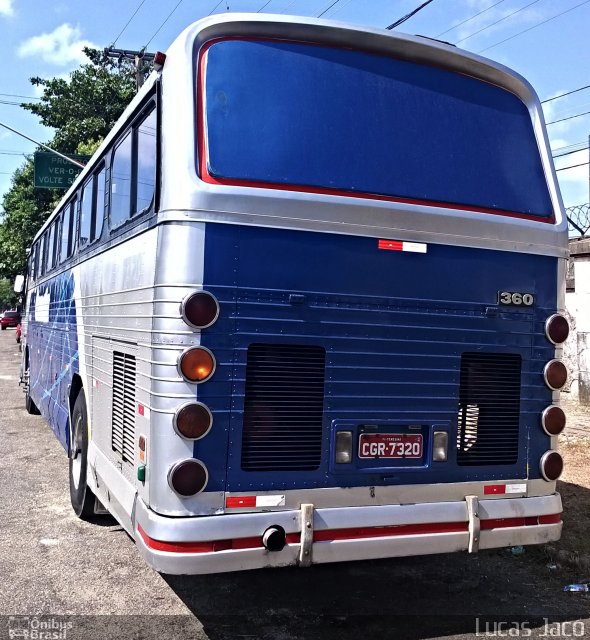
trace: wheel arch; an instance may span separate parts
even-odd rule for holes
[[[68,456],[72,457],[72,419],[75,402],[79,394],[84,388],[81,376],[76,372],[72,377],[72,381],[69,387],[68,398],[68,412],[69,416],[68,421]],[[88,406],[87,409],[88,414]]]

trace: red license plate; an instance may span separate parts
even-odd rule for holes
[[[421,434],[377,433],[362,433],[359,438],[359,447],[358,456],[362,459],[398,459],[402,458],[407,459],[412,459],[421,458],[423,454],[423,438]]]

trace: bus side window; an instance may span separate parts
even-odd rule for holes
[[[131,209],[132,162],[132,133],[130,130],[115,149],[111,167],[110,212],[111,229],[115,229],[125,222],[130,217]]]
[[[105,176],[106,172],[104,164],[103,165],[99,172],[95,175],[96,185],[95,189],[96,195],[96,205],[94,221],[91,237],[92,241],[99,239],[102,233],[105,210]]]
[[[71,213],[70,206],[66,206],[63,213],[63,219],[61,233],[61,250],[60,254],[62,263],[69,257],[69,241],[70,223]]]
[[[80,215],[80,221],[79,236],[80,248],[84,247],[91,239],[94,189],[94,180],[91,178],[84,186],[81,194]]]
[[[55,227],[55,265],[59,265],[61,261],[61,237],[62,233],[63,213],[61,212],[56,216]]]
[[[154,194],[155,188],[156,166],[156,111],[155,107],[140,124],[137,129],[137,204],[135,211],[140,212],[150,207]]]
[[[46,271],[50,271],[54,264],[54,254],[55,256],[54,247],[54,234],[55,226],[53,223],[49,228],[47,233],[46,252],[47,256],[46,263]]]

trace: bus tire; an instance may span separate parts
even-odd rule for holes
[[[88,433],[88,421],[84,390],[81,389],[76,399],[72,415],[72,454],[69,460],[69,480],[71,504],[76,515],[83,520],[90,520],[94,515],[94,508],[95,498],[86,481],[87,467]]]

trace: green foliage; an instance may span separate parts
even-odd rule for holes
[[[85,48],[85,52],[95,63],[81,65],[79,69],[72,72],[68,81],[62,78],[43,79],[38,77],[31,78],[31,84],[43,87],[43,93],[39,102],[26,104],[22,107],[38,116],[43,125],[56,129],[56,133],[52,143],[54,148],[65,153],[74,153],[79,144],[105,137],[135,94],[135,83],[127,66],[120,67],[111,64],[105,67],[99,64],[99,52]]]
[[[2,277],[0,280],[0,310],[3,310],[15,307],[17,302],[17,296],[14,292],[13,287],[14,282]]]
[[[37,231],[42,225],[58,200],[63,194],[63,190],[57,190],[35,189],[33,185],[34,168],[32,160],[28,159],[23,166],[14,173],[11,187],[4,197],[3,204],[5,214],[0,227],[0,277],[5,277],[12,281],[17,273],[24,273],[26,258],[26,251]]]
[[[101,53],[95,50],[84,49],[91,63],[82,65],[70,74],[69,80],[58,78],[46,79],[32,78],[31,83],[44,89],[39,103],[21,105],[38,116],[42,124],[55,129],[55,136],[48,146],[64,153],[77,153],[91,155],[113,126],[135,94],[135,81],[132,67],[128,64],[101,60]],[[16,274],[23,273],[26,261],[26,251],[35,235],[64,194],[64,190],[36,189],[33,185],[34,168],[32,159],[28,159],[15,173],[10,188],[4,196],[2,203],[5,214],[0,223],[0,278],[7,278],[12,282]]]

